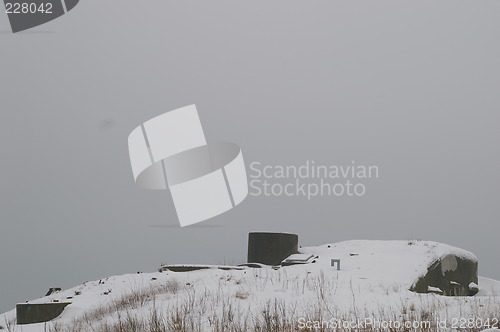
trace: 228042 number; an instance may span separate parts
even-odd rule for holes
[[[499,320],[496,318],[491,319],[489,318],[485,320],[478,318],[453,318],[451,322],[451,328],[455,330],[468,329],[481,329],[485,328],[492,329],[499,329]]]
[[[52,3],[43,3],[39,5],[35,3],[6,3],[6,14],[34,14],[39,13],[48,14],[52,14],[52,10],[53,6]]]

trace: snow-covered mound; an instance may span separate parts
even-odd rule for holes
[[[450,330],[454,319],[476,319],[473,331],[500,327],[494,324],[500,315],[500,282],[479,277],[479,293],[473,297],[447,297],[431,294],[417,294],[408,290],[417,278],[421,277],[432,263],[444,255],[451,254],[472,260],[476,259],[474,255],[464,250],[433,242],[415,241],[348,241],[313,247],[300,248],[301,252],[319,256],[314,263],[289,266],[276,270],[270,267],[232,270],[214,268],[188,272],[161,272],[115,276],[83,284],[30,302],[31,303],[72,302],[57,319],[48,324],[22,325],[22,331],[118,331],[118,327],[128,323],[139,331],[148,331],[153,324],[157,327],[156,331],[210,331],[225,330],[256,331],[287,331],[317,323],[350,322],[354,319],[370,319],[375,323],[423,324],[446,320]],[[15,310],[0,316],[0,326],[15,322]],[[331,259],[340,259],[341,269],[331,266]]]
[[[412,241],[377,241],[359,240],[357,241],[349,241],[315,247],[301,248],[301,252],[319,255],[315,269],[323,269],[331,265],[331,259],[340,259],[343,273],[339,276],[351,279],[365,280],[361,283],[380,283],[391,286],[396,284],[408,288],[420,277],[426,273],[429,266],[441,257],[451,254],[477,262],[476,256],[467,251],[436,242]]]

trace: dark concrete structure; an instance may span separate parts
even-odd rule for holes
[[[70,304],[69,302],[53,302],[55,303],[33,304],[19,304],[16,306],[17,322],[18,325],[27,324],[31,324],[38,323],[47,322],[59,316],[63,312],[64,308]]]
[[[475,260],[468,259],[449,254],[434,262],[428,269],[427,273],[416,281],[410,290],[419,293],[436,293],[447,296],[474,296],[478,291],[478,262]]]
[[[191,266],[187,265],[185,266],[164,266],[160,267],[158,271],[161,272],[167,271],[178,272],[188,272],[195,271],[199,270],[210,269],[210,266]]]
[[[57,287],[53,287],[49,289],[45,296],[49,296],[54,293],[61,291],[61,288]]]
[[[243,267],[231,266],[222,266],[208,265],[204,266],[200,265],[163,265],[157,270],[161,273],[162,272],[168,271],[177,272],[188,272],[200,270],[210,269],[231,270],[241,270],[245,269]]]
[[[284,259],[293,254],[298,253],[298,235],[294,234],[280,233],[271,233],[256,232],[252,233],[249,233],[248,250],[248,258],[247,256],[248,263],[259,263],[269,265],[279,265]]]

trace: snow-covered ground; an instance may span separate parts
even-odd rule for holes
[[[313,264],[295,265],[275,270],[269,267],[257,269],[223,270],[215,268],[189,272],[158,272],[115,276],[82,284],[29,303],[72,302],[59,317],[50,323],[15,326],[16,331],[32,332],[41,331],[127,331],[122,324],[130,324],[140,330],[151,330],[149,325],[157,325],[156,331],[289,331],[322,324],[326,331],[335,331],[334,327],[350,326],[363,328],[367,331],[386,331],[387,323],[396,328],[402,324],[411,324],[416,327],[415,331],[424,331],[427,323],[432,324],[430,331],[452,331],[452,327],[468,327],[463,331],[481,331],[494,326],[500,316],[500,281],[479,277],[479,293],[473,297],[448,297],[432,294],[417,294],[408,290],[418,277],[422,276],[436,259],[451,253],[461,257],[475,259],[475,255],[463,250],[434,242],[414,241],[348,241],[313,247],[301,248],[301,252],[320,256]],[[0,325],[5,327],[11,322],[15,322],[15,309],[0,316]],[[341,270],[331,266],[331,259],[341,259]]]

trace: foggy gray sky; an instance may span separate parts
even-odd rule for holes
[[[17,35],[10,34],[7,16],[0,13],[0,171],[0,312],[14,308],[16,303],[43,296],[49,287],[68,287],[110,275],[155,270],[162,263],[238,263],[246,259],[248,231],[296,231],[303,246],[354,239],[419,239],[439,241],[473,251],[480,259],[480,275],[499,279],[500,156],[497,149],[500,138],[500,26],[498,1],[271,1],[171,1],[85,0],[68,14],[48,24]],[[169,193],[141,189],[134,184],[128,156],[127,137],[132,129],[158,114],[195,103],[209,141],[231,141],[240,144],[247,166],[254,160],[267,164],[299,164],[309,160],[329,164],[377,164],[381,178],[368,184],[366,196],[357,199],[324,197],[309,201],[303,198],[248,197],[240,206],[199,226],[180,229]]]

